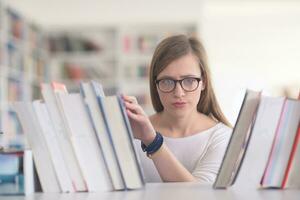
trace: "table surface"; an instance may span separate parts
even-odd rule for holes
[[[158,200],[171,200],[178,199],[189,200],[198,199],[196,200],[205,199],[218,199],[227,200],[227,199],[260,200],[270,199],[275,200],[279,199],[298,200],[300,199],[300,189],[288,189],[284,190],[251,188],[232,187],[225,190],[214,190],[211,185],[205,185],[198,183],[147,183],[144,188],[138,190],[128,191],[103,192],[101,193],[36,193],[26,196],[0,196],[0,200],[92,200],[96,199],[103,200],[107,199],[108,200],[140,200],[138,199],[147,200],[153,199]]]

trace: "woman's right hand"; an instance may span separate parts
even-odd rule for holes
[[[141,106],[138,104],[137,99],[133,96],[122,95],[123,101],[124,99],[126,109],[130,122],[133,132],[135,138],[141,140],[145,145],[149,145],[154,139],[156,135],[154,128],[148,117],[145,113]]]

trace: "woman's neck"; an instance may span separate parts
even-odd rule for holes
[[[178,117],[166,112],[162,112],[160,115],[160,120],[159,125],[160,123],[160,127],[164,132],[165,136],[176,137],[183,137],[191,135],[195,130],[196,126],[195,127],[195,122],[199,116],[200,113],[197,112],[188,114],[187,115]]]
[[[155,129],[161,132],[164,136],[176,138],[189,136],[200,132],[208,129],[216,125],[218,123],[209,117],[199,112],[191,113],[185,116],[179,117],[166,112],[162,112],[154,115],[150,117],[150,119]]]

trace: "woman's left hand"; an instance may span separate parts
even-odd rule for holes
[[[130,122],[133,132],[135,138],[140,140],[146,145],[151,143],[154,139],[156,134],[153,126],[149,119],[149,118],[145,113],[141,106],[138,104],[137,100],[134,96],[130,96],[122,95],[123,101],[124,99],[126,109]]]

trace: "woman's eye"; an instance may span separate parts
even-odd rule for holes
[[[174,82],[171,80],[163,80],[162,83],[168,85],[170,85]]]
[[[195,80],[194,78],[186,78],[188,79],[184,79],[184,82],[187,84],[192,84],[196,81]]]

